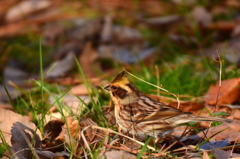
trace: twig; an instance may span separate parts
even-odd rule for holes
[[[162,151],[165,152],[168,150],[178,142],[179,141],[176,141],[170,145],[165,149]]]
[[[94,125],[90,126],[94,129],[104,130],[105,131],[110,131],[108,132],[112,133],[122,136],[135,142],[143,146],[146,145],[144,143],[136,140],[132,138],[117,132],[112,130],[108,128],[104,128]],[[156,149],[154,147],[147,145],[148,148],[154,151],[156,151]]]
[[[240,133],[240,132],[239,132],[235,140],[234,144],[230,153],[230,157],[231,157],[235,146],[239,135]]]
[[[81,132],[81,136],[86,146],[89,151],[90,152],[92,152],[92,150],[91,150],[89,145],[85,137],[84,132],[86,130],[92,126],[93,125],[89,125],[89,126],[83,128]],[[93,155],[90,153],[91,156],[92,159],[93,157]]]
[[[222,84],[221,83],[222,69],[222,63],[221,58],[217,49],[218,61],[216,58],[215,60],[213,56],[214,61],[219,62],[219,85],[218,92],[216,100],[216,107],[213,111],[213,113],[216,109],[217,108],[218,110],[219,105],[219,101],[218,101],[221,88]]]
[[[109,145],[105,145],[106,147],[115,149],[120,150],[126,151],[132,153],[137,154],[141,151],[137,150],[132,150],[128,148],[120,147]],[[150,154],[154,156],[158,156],[163,155],[165,154],[156,153],[152,153],[144,152],[145,155],[149,155]]]

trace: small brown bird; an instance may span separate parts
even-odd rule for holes
[[[212,117],[195,116],[190,113],[184,112],[168,105],[166,105],[144,95],[131,83],[127,77],[127,72],[123,71],[107,86],[103,88],[109,92],[113,101],[115,105],[115,110],[114,110],[116,121],[121,130],[128,133],[132,134],[133,136],[137,136],[143,139],[148,136],[152,136],[157,138],[157,139],[166,137],[172,133],[174,128],[181,125],[194,121],[208,121],[227,122],[231,122],[232,120],[222,118]]]

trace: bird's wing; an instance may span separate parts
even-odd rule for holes
[[[163,120],[173,117],[183,114],[185,113],[180,110],[175,108],[174,108],[170,106],[164,105],[162,105],[159,109],[155,109],[151,111],[147,111],[143,114],[138,114],[134,117],[139,119],[141,120],[142,118],[142,121],[151,120],[149,121],[159,120]]]

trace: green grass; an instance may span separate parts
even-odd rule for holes
[[[5,49],[2,53],[2,54],[6,54],[7,58],[7,59],[18,60],[13,63],[18,64],[20,68],[24,68],[25,71],[32,73],[38,73],[40,69],[39,58],[39,40],[38,36],[31,34],[33,33],[29,33],[22,36],[16,36],[13,38],[6,38],[0,42],[1,46]],[[43,50],[43,54],[42,58],[44,61],[44,66],[46,66],[51,62],[52,62],[50,57],[53,55],[50,53],[51,49],[49,46],[45,46],[41,49]]]
[[[196,58],[189,56],[179,56],[172,62],[163,62],[157,65],[159,69],[159,81],[157,81],[156,70],[152,67],[148,67],[144,65],[141,65],[141,70],[137,72],[134,67],[129,71],[138,77],[149,82],[153,84],[157,84],[159,82],[162,87],[173,93],[177,95],[186,95],[190,96],[195,97],[203,96],[207,91],[211,84],[214,84],[219,81],[219,67],[217,62],[212,59],[204,57],[202,58]],[[225,59],[222,59],[223,66],[222,70],[222,80],[228,79],[240,76],[240,69],[235,69],[228,71],[225,70],[226,64]],[[134,84],[141,90],[145,93],[152,93],[156,94],[156,88],[142,82],[142,81],[132,78],[131,78]]]

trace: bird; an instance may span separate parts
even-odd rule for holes
[[[188,112],[184,112],[181,110],[157,101],[145,95],[137,89],[137,88],[129,79],[126,71],[122,71],[121,73],[117,75],[113,81],[108,85],[103,88],[108,91],[115,106],[114,109],[114,113],[118,127],[120,128],[122,132],[131,134],[132,136],[137,137],[141,139],[151,136],[157,139],[162,139],[167,137],[171,135],[175,128],[184,124],[191,122],[207,121],[210,122],[214,121],[219,122],[230,122],[233,120],[223,118],[213,117],[197,116],[192,114]]]

